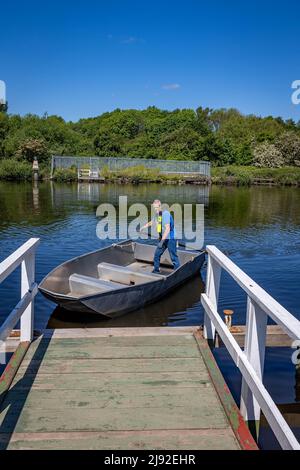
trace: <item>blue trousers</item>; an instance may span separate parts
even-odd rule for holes
[[[176,239],[167,239],[165,240],[164,240],[162,248],[161,249],[158,245],[157,247],[154,256],[154,270],[159,270],[160,262],[161,257],[167,248],[168,249],[170,256],[174,269],[177,269],[180,265],[179,258],[178,260],[177,252]]]

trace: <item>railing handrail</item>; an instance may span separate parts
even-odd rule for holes
[[[214,340],[216,331],[217,331],[234,362],[242,374],[241,411],[246,420],[259,422],[261,409],[280,444],[284,449],[300,449],[300,445],[298,441],[270,395],[264,386],[262,381],[263,375],[267,321],[267,316],[269,316],[286,331],[292,339],[300,339],[300,322],[256,283],[215,246],[207,246],[206,250],[208,254],[208,269],[206,287],[206,291],[200,298],[205,311],[204,324],[204,336],[209,340]],[[246,331],[244,352],[240,347],[218,312],[217,308],[221,268],[226,271],[248,295]]]
[[[29,252],[36,248],[39,243],[39,238],[31,238],[15,251],[4,260],[0,264],[0,283],[4,281],[21,263],[24,260],[25,256],[29,254]]]
[[[300,339],[300,322],[287,310],[277,301],[243,271],[231,260],[219,250],[216,246],[208,245],[206,248],[207,253],[214,258],[217,262],[225,271],[231,275],[231,276],[248,295],[251,298],[260,305],[260,306],[271,319],[276,323],[281,326],[292,339]]]
[[[15,307],[9,314],[0,328],[0,341],[5,341],[16,324],[21,318],[21,333],[20,337],[21,341],[31,341],[33,334],[33,317],[34,313],[33,306],[33,301],[38,291],[37,285],[34,279],[35,275],[35,250],[39,243],[39,238],[31,238],[4,260],[0,264],[0,283],[4,281],[20,264],[22,264],[21,279],[21,299]]]
[[[251,364],[224,322],[222,320],[218,313],[211,303],[206,295],[202,293],[202,303],[205,307],[207,313],[209,311],[213,313],[210,317],[214,323],[216,329],[234,362],[241,372],[243,376],[248,375],[246,379],[248,384],[251,389],[255,389],[255,395],[261,408],[267,419],[269,421],[273,420],[277,428],[276,432],[278,440],[287,449],[300,449],[300,446],[297,440],[289,426],[286,422],[272,398],[264,386]],[[217,323],[217,317],[221,319]]]

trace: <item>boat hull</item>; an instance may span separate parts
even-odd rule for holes
[[[75,312],[92,313],[97,314],[105,318],[113,318],[141,308],[146,305],[155,302],[166,295],[177,287],[196,275],[200,275],[200,271],[205,259],[205,253],[203,251],[195,256],[193,260],[184,264],[167,276],[161,277],[161,279],[116,290],[102,293],[89,295],[84,297],[76,298],[50,291],[43,287],[44,280],[38,287],[45,297],[54,302],[64,309]]]

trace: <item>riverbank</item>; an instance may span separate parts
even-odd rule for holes
[[[212,168],[211,182],[214,184],[233,185],[241,186],[262,185],[293,186],[300,187],[300,167],[265,168],[250,167],[244,166],[229,166],[225,167],[218,167]]]
[[[260,168],[251,166],[238,166],[212,167],[211,179],[200,175],[163,174],[156,169],[151,169],[141,166],[137,166],[124,169],[122,171],[112,171],[107,168],[103,168],[98,181],[104,183],[114,183],[125,184],[130,183],[137,184],[141,183],[184,184],[194,184],[198,185],[211,184],[240,186],[263,185],[290,186],[300,187],[300,167],[264,168]],[[11,160],[2,160],[0,163],[0,180],[17,181],[32,180],[32,168],[30,163]],[[78,181],[78,175],[77,168],[73,167],[68,169],[56,169],[53,175],[52,180],[60,182],[74,182]],[[40,168],[39,177],[42,181],[50,179],[50,170],[45,166]]]
[[[240,166],[229,166],[225,167],[213,167],[212,170],[211,178],[199,175],[162,174],[158,170],[148,169],[144,167],[136,167],[128,168],[121,171],[111,171],[105,168],[101,171],[100,182],[118,183],[122,184],[131,183],[137,184],[142,183],[183,184],[199,184],[197,185],[210,184],[244,186],[259,185],[294,186],[300,187],[300,167],[268,168],[263,168]],[[53,179],[60,182],[74,181],[78,181],[77,169],[59,169],[53,174]]]

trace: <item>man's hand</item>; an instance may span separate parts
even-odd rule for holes
[[[142,227],[140,229],[140,233],[146,231],[146,229],[147,229],[152,226],[152,221],[149,222]]]

